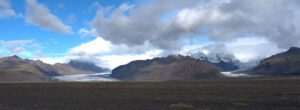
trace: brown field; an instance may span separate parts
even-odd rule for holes
[[[269,78],[267,79],[229,79],[217,80],[195,81],[179,81],[157,82],[135,82],[91,83],[4,83],[0,84],[0,110],[62,110],[66,109],[73,110],[300,110],[300,78]]]

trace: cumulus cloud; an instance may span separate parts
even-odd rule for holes
[[[102,54],[110,52],[113,47],[111,46],[113,46],[110,42],[106,41],[99,37],[98,37],[92,41],[85,43],[82,44],[78,46],[71,49],[69,53],[69,54],[73,55],[86,56],[95,56],[99,54]]]
[[[300,11],[299,13],[300,5],[298,0],[215,0],[204,0],[200,1],[192,0],[178,0],[174,1],[164,0],[155,0],[150,3],[145,5],[139,6],[132,4],[125,3],[110,11],[104,11],[100,9],[91,23],[96,30],[98,35],[101,35],[106,40],[110,41],[114,44],[124,44],[129,46],[136,45],[143,45],[147,42],[159,48],[166,49],[178,49],[178,40],[185,38],[194,38],[200,36],[208,36],[209,39],[215,41],[230,41],[246,37],[250,35],[262,38],[272,42],[280,48],[287,48],[291,46],[300,46],[298,38],[300,34]],[[165,22],[164,15],[175,11],[175,14],[168,19],[169,22]]]
[[[42,4],[39,3],[35,0],[26,0],[27,5],[26,8],[26,21],[27,23],[35,25],[41,27],[45,29],[51,30],[63,33],[72,33],[72,31],[71,27],[65,24],[56,16],[51,13],[47,7]]]
[[[46,56],[38,58],[40,60],[44,62],[45,63],[53,65],[57,63],[66,63],[71,59],[67,56]]]
[[[0,20],[2,18],[17,17],[20,15],[16,14],[15,9],[14,11],[11,7],[11,3],[7,0],[0,0]]]

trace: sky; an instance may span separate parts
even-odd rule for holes
[[[134,60],[148,59],[156,57],[166,56],[170,54],[184,54],[194,51],[200,51],[205,53],[209,53],[226,49],[229,53],[233,55],[242,62],[248,62],[254,60],[261,59],[286,50],[293,46],[300,46],[300,5],[300,0],[75,0],[0,0],[0,57],[15,55],[29,59],[38,59],[50,64],[67,62],[71,59],[79,59],[93,62],[100,66],[111,68],[122,65]]]

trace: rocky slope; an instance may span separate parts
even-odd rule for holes
[[[120,66],[112,70],[112,72],[111,77],[123,80],[136,80],[140,81],[151,80],[160,80],[158,81],[165,80],[189,80],[206,79],[217,78],[220,72],[220,70],[216,67],[210,64],[187,56],[183,56],[179,55],[178,56],[172,55],[167,57],[161,58],[156,58],[149,60],[140,60],[131,62],[128,64]]]
[[[250,74],[265,75],[300,75],[300,48],[294,47],[293,47],[288,50],[288,51],[274,55],[261,61],[254,69],[250,71]]]

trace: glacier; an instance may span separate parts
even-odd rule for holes
[[[70,82],[106,82],[117,81],[119,80],[109,77],[110,72],[109,74],[109,72],[104,72],[106,73],[101,73],[85,74],[69,75],[55,76],[51,78],[55,81]]]

